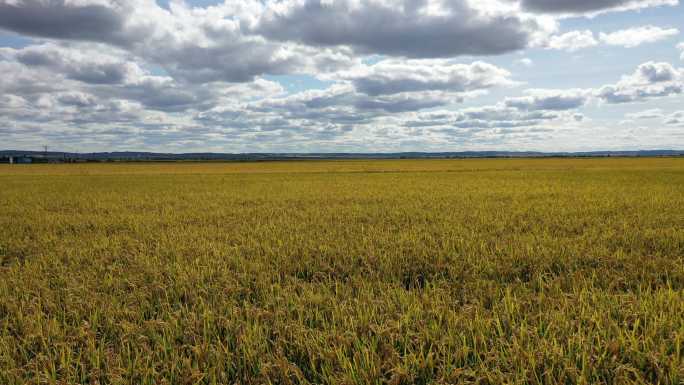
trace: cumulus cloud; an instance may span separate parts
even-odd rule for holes
[[[571,31],[563,34],[551,36],[545,44],[545,48],[574,52],[583,49],[597,46],[601,43],[613,46],[621,46],[627,48],[633,48],[648,43],[653,43],[679,35],[679,30],[675,28],[662,28],[650,25],[648,26],[636,27],[608,33],[601,32],[597,40],[593,32],[589,30],[577,31]]]
[[[614,104],[644,101],[653,98],[682,94],[684,90],[684,70],[675,68],[671,64],[663,62],[647,62],[639,66],[633,74],[624,77],[616,84],[604,86],[596,91],[597,97],[605,102]]]
[[[136,105],[141,110],[176,112],[191,110],[205,110],[227,101],[249,100],[257,96],[276,95],[283,92],[282,87],[277,83],[260,79],[245,84],[203,83],[194,84],[180,83],[170,76],[153,74],[134,58],[122,51],[109,50],[107,54],[102,54],[102,47],[95,45],[64,45],[47,43],[18,49],[0,47],[0,69],[4,74],[0,79],[0,93],[12,95],[26,101],[25,108],[44,108],[40,116],[52,115],[56,121],[61,119],[60,113],[67,107],[79,109],[79,113],[94,116],[104,111],[102,123],[112,118],[110,112],[122,110],[121,105]],[[127,108],[126,114],[132,110]]]
[[[274,40],[294,41],[313,46],[351,46],[359,53],[389,55],[416,58],[438,58],[462,55],[491,55],[504,53],[525,48],[555,28],[554,21],[519,12],[515,8],[495,1],[479,3],[466,1],[402,0],[387,1],[369,0],[342,0],[333,2],[322,0],[286,0],[278,2],[267,2],[265,10],[251,30]]]
[[[339,82],[324,90],[312,90],[281,98],[271,98],[249,105],[248,109],[253,112],[272,114],[294,121],[303,126],[325,123],[334,126],[366,124],[393,114],[401,114],[457,104],[467,98],[474,97],[493,87],[507,87],[517,83],[510,79],[511,74],[505,70],[484,62],[476,62],[469,64],[460,64],[438,59],[407,60],[387,59],[371,65],[358,66],[352,70],[340,73],[335,77]]]
[[[400,124],[407,132],[424,137],[431,137],[438,141],[490,146],[505,143],[510,144],[519,141],[528,141],[547,140],[562,127],[573,126],[579,124],[583,117],[580,113],[556,111],[525,111],[499,103],[495,105],[467,108],[456,110],[440,110],[408,114]]]
[[[521,3],[525,9],[535,12],[555,14],[594,14],[609,11],[618,11],[635,10],[652,7],[663,6],[676,6],[680,2],[677,0],[576,0],[572,1],[560,0],[522,0]]]
[[[494,129],[501,130],[509,130],[517,128],[548,127],[553,123],[563,122],[569,124],[580,122],[584,120],[584,115],[576,111],[587,103],[591,96],[591,91],[579,89],[565,90],[531,89],[525,91],[527,96],[505,99],[501,102],[493,105],[465,108],[454,110],[443,110],[413,113],[408,115],[402,125],[414,128],[439,127],[443,129],[457,129],[480,130]]]
[[[478,61],[471,64],[459,64],[444,60],[435,59],[431,60],[385,60],[370,66],[366,65],[357,67],[353,70],[337,74],[338,78],[351,81],[358,91],[372,96],[396,94],[406,92],[433,91],[443,91],[459,93],[487,89],[497,86],[508,86],[516,84],[510,79],[511,74],[506,70],[487,63]]]
[[[0,65],[11,68],[0,85],[0,90],[26,96],[35,95],[49,96],[50,100],[55,99],[49,93],[57,94],[64,91],[83,90],[91,94],[95,94],[102,98],[135,100],[149,108],[163,110],[167,109],[180,110],[196,107],[194,104],[211,103],[214,99],[208,96],[208,88],[201,85],[180,85],[172,77],[155,75],[144,69],[124,52],[118,57],[113,50],[106,54],[101,53],[103,47],[93,46],[64,46],[48,43],[19,49],[5,48],[0,49]],[[33,86],[28,87],[23,83],[30,78]]]
[[[677,45],[677,47],[678,50],[682,51],[681,54],[680,59],[683,60],[684,60],[684,42],[681,43]]]
[[[287,0],[283,1],[229,0],[209,8],[191,8],[181,2],[171,2],[168,9],[158,6],[154,0],[76,0],[7,0],[0,3],[0,28],[26,35],[45,38],[104,43],[119,47],[162,67],[175,78],[195,82],[227,81],[232,82],[247,82],[263,74],[313,73],[332,72],[354,65],[353,52],[420,58],[437,58],[464,55],[492,55],[523,49],[542,39],[556,27],[552,19],[519,12],[516,7],[500,3],[496,7],[467,1],[403,0],[384,1],[374,0],[344,0],[332,2],[320,0]]]
[[[650,25],[649,26],[637,27],[618,31],[610,33],[600,33],[599,38],[602,42],[609,45],[620,46],[631,48],[647,43],[652,43],[676,36],[679,34],[679,30],[675,28],[668,28],[666,29]]]
[[[532,59],[528,58],[523,58],[516,60],[514,63],[521,66],[528,67],[528,68],[534,66],[534,62]]]
[[[130,37],[126,36],[125,26],[126,20],[125,15],[130,12],[132,3],[128,3],[116,1],[109,2],[89,1],[85,0],[78,2],[66,0],[2,0],[0,4],[0,27],[18,33],[31,36],[103,42],[104,41],[119,44],[125,44]]]
[[[118,84],[133,81],[144,74],[144,70],[136,63],[126,60],[126,53],[113,54],[111,49],[104,49],[100,47],[93,47],[81,46],[77,49],[61,46],[51,43],[27,46],[22,49],[0,48],[0,55],[7,57],[12,57],[18,62],[30,67],[38,67],[46,69],[57,74],[64,75],[68,78],[92,84]]]
[[[540,111],[544,110],[559,111],[570,110],[579,108],[583,106],[588,102],[590,95],[588,91],[580,89],[559,90],[533,89],[525,92],[529,95],[527,96],[512,98],[507,98],[504,102],[507,107],[511,107],[525,111]]]
[[[632,120],[646,120],[662,118],[664,115],[663,109],[655,108],[657,109],[652,109],[631,113],[626,114],[625,117]]]
[[[0,49],[0,69],[9,76],[0,77],[3,118],[0,123],[9,126],[7,122],[24,123],[51,131],[64,133],[80,127],[97,136],[148,138],[156,143],[165,143],[187,137],[214,138],[228,135],[243,137],[250,141],[282,139],[286,136],[293,135],[312,140],[333,140],[347,135],[356,127],[378,127],[380,121],[391,116],[455,104],[491,88],[514,84],[508,71],[486,63],[459,64],[444,60],[385,60],[372,65],[361,65],[350,71],[340,73],[332,86],[323,90],[313,90],[287,95],[279,84],[259,78],[249,83],[233,84],[217,82],[192,84],[179,82],[170,76],[153,74],[124,51],[113,51],[104,56],[96,54],[100,46],[46,43],[18,49],[6,48]],[[112,75],[109,68],[129,69]],[[392,76],[383,76],[389,70]]]
[[[343,48],[322,50],[289,43],[279,43],[268,41],[260,36],[247,33],[241,28],[252,9],[246,4],[230,1],[218,7],[202,8],[190,8],[181,2],[172,2],[169,9],[160,8],[154,0],[114,0],[110,1],[94,0],[71,1],[63,0],[18,0],[0,2],[0,28],[31,36],[53,39],[105,43],[125,50],[163,68],[178,79],[194,82],[226,81],[233,82],[248,82],[261,75],[336,70],[341,67],[350,65],[353,61]]]
[[[419,82],[408,81],[406,86],[399,86],[404,79],[410,76],[408,71],[389,71],[394,76],[380,77],[383,72],[401,63],[390,59],[343,75],[343,81],[322,90],[308,90],[291,95],[254,101],[235,108],[217,107],[197,115],[196,119],[201,122],[230,128],[239,127],[257,132],[289,132],[296,135],[305,130],[319,130],[325,126],[325,138],[346,137],[352,132],[382,131],[386,137],[398,133],[397,129],[410,130],[420,129],[423,134],[428,132],[450,137],[471,138],[495,132],[522,135],[526,132],[540,133],[543,125],[559,121],[577,122],[581,115],[571,110],[584,104],[573,100],[582,92],[529,91],[538,98],[536,106],[514,103],[454,110],[444,109],[431,111],[436,108],[453,107],[464,97],[468,97],[468,90],[509,84],[508,73],[489,64],[478,62],[466,65],[430,60],[419,61],[407,60],[410,65],[417,68]],[[483,72],[499,73],[502,77],[494,83],[483,82],[478,78]],[[454,83],[452,71],[458,74],[458,81]],[[432,66],[437,67],[432,71],[422,73]],[[435,82],[429,88],[424,85],[430,82]]]
[[[356,89],[353,85],[338,84],[323,90],[314,90],[303,92],[284,98],[266,99],[249,106],[250,109],[261,112],[277,112],[280,116],[297,119],[304,117],[308,119],[320,119],[325,122],[330,118],[346,120],[352,119],[357,120],[361,117],[380,116],[443,106],[462,102],[464,96],[449,94],[437,91],[422,91],[398,92],[389,94],[369,95]]]
[[[450,111],[446,110],[431,112],[420,113],[413,115],[413,119],[408,119],[403,125],[410,127],[432,127],[439,126],[443,127],[469,129],[477,128],[481,129],[492,128],[506,128],[535,126],[547,121],[551,121],[560,117],[560,115],[555,113],[538,111],[534,112],[523,111],[513,108],[500,105],[495,105],[463,109],[456,111]]]
[[[578,50],[598,45],[598,41],[594,37],[593,31],[586,30],[582,31],[572,31],[564,34],[551,36],[546,46],[551,49],[564,50],[570,52],[574,52]]]
[[[679,127],[684,127],[684,111],[677,111],[665,117],[664,123],[667,125]]]
[[[215,146],[220,151],[231,145],[256,151],[270,145],[281,150],[306,143],[329,143],[335,145],[365,145],[376,142],[408,143],[423,140],[493,143],[501,137],[540,138],[561,126],[572,127],[585,119],[579,110],[591,100],[620,104],[682,93],[682,70],[665,63],[648,62],[616,83],[598,89],[540,90],[515,91],[520,84],[508,70],[470,57],[504,54],[536,46],[573,52],[600,44],[590,30],[555,34],[561,17],[674,4],[673,0],[576,2],[541,0],[227,0],[201,9],[176,0],[161,8],[155,0],[0,0],[0,29],[33,38],[19,48],[0,47],[0,131],[11,138],[38,136],[63,143],[89,141],[110,145],[183,150],[183,146]],[[500,97],[490,105],[462,108],[486,93],[491,100],[501,87],[517,97]],[[303,83],[316,83],[323,88],[288,92],[275,79],[294,84],[301,77]],[[674,32],[651,27],[637,38],[641,44]],[[598,36],[602,42],[629,40],[627,30]],[[520,70],[533,65],[532,59],[510,60]],[[675,126],[679,116],[662,115]],[[272,78],[266,75],[298,75]]]

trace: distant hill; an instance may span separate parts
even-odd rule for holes
[[[684,156],[684,150],[652,150],[630,151],[601,151],[579,152],[525,152],[503,151],[474,151],[452,152],[408,152],[386,153],[245,153],[241,154],[219,153],[183,153],[179,154],[167,153],[137,152],[107,152],[85,153],[2,150],[0,154],[0,160],[12,157],[27,157],[39,161],[198,161],[202,160],[215,161],[240,161],[316,159],[392,159],[469,158],[552,157],[647,157]]]

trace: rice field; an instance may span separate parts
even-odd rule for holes
[[[642,159],[563,159],[308,161],[243,163],[137,163],[58,165],[0,165],[0,384],[641,384],[684,384],[684,158],[646,158]]]

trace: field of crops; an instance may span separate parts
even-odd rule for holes
[[[0,384],[441,384],[684,384],[684,159],[645,159],[432,160],[42,165],[0,165]]]

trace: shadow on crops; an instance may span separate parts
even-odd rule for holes
[[[13,265],[18,264],[22,264],[26,260],[28,256],[26,252],[22,250],[12,249],[6,246],[0,245],[0,268],[8,268]]]

